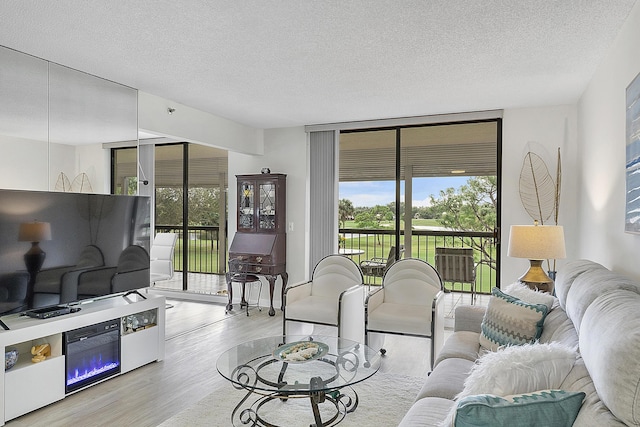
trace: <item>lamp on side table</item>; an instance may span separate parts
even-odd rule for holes
[[[537,225],[517,225],[511,226],[510,231],[508,255],[509,257],[525,258],[530,260],[530,269],[522,276],[518,280],[533,289],[553,294],[554,286],[554,282],[547,274],[542,267],[543,260],[556,259],[561,259],[566,257],[564,240],[563,226],[549,226]]]

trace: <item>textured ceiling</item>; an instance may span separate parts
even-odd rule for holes
[[[163,0],[3,0],[0,4],[0,44],[248,125],[264,128],[493,109],[572,103],[577,100],[637,0],[427,0],[399,1],[395,0],[321,1],[281,0],[224,1],[216,0],[167,1]]]

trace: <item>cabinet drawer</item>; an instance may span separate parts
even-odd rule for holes
[[[65,356],[56,356],[39,363],[22,367],[14,371],[10,370],[5,373],[5,388],[4,392],[5,404],[5,421],[12,419],[62,399],[65,397]]]
[[[122,336],[121,341],[121,373],[125,373],[159,359],[158,351],[159,329],[158,325],[152,327]]]

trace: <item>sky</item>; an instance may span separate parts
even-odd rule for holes
[[[349,199],[352,203],[354,207],[371,207],[377,205],[387,205],[395,200],[395,181],[372,181],[370,182],[341,182],[339,185],[339,199]],[[438,196],[440,191],[450,187],[457,188],[466,183],[469,177],[465,176],[458,177],[414,178],[413,183],[413,206],[421,207],[429,205],[430,199],[430,195]],[[404,201],[404,182],[401,183],[401,201]]]

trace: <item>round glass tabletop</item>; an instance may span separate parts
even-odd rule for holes
[[[222,353],[217,360],[217,370],[226,379],[239,386],[256,391],[302,393],[335,390],[355,384],[368,378],[378,371],[380,364],[380,353],[360,343],[336,337],[307,335],[305,336],[278,336],[262,338],[240,344]]]

